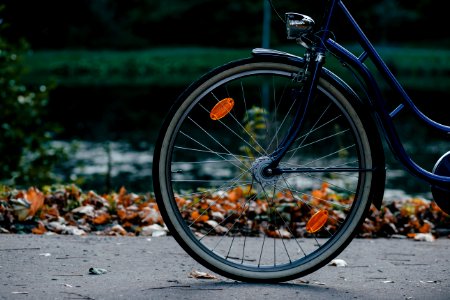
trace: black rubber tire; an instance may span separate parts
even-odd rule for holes
[[[242,263],[238,263],[215,253],[202,244],[197,235],[193,233],[190,227],[183,218],[178,208],[171,182],[173,170],[171,166],[175,140],[181,126],[190,110],[197,105],[201,99],[210,89],[224,85],[232,78],[250,77],[254,74],[280,74],[284,76],[293,76],[301,73],[303,64],[281,57],[279,58],[251,58],[230,63],[212,71],[193,84],[181,95],[168,114],[163,124],[155,148],[153,164],[153,182],[156,199],[163,218],[171,233],[182,247],[195,259],[205,267],[229,278],[243,281],[256,282],[277,282],[290,280],[310,273],[325,265],[338,255],[350,242],[359,226],[363,221],[370,206],[375,179],[373,170],[379,167],[380,160],[372,148],[374,140],[379,143],[379,136],[374,131],[374,124],[368,112],[363,109],[360,102],[346,91],[335,79],[325,73],[319,80],[320,93],[327,96],[342,112],[348,122],[355,140],[360,167],[369,171],[360,171],[353,203],[339,229],[317,250],[313,251],[303,258],[279,266],[274,263],[273,267],[250,266]],[[372,141],[371,134],[376,134]]]

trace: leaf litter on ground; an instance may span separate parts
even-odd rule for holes
[[[163,221],[153,193],[141,194],[130,193],[123,186],[119,191],[100,195],[93,191],[84,192],[77,185],[54,185],[42,187],[42,191],[35,187],[23,190],[0,185],[0,233],[66,234],[71,235],[85,235],[89,234],[106,235],[161,237],[170,233]],[[387,237],[401,237],[430,242],[439,237],[441,232],[447,232],[450,228],[450,216],[446,214],[432,201],[417,197],[405,200],[401,199],[383,205],[380,210],[372,206],[358,233],[358,237],[366,238]],[[225,191],[221,191],[195,200],[176,197],[178,206],[187,208],[182,214],[191,222],[196,234],[202,236],[206,231],[221,235],[229,233],[229,224],[224,221],[236,219],[232,216],[243,206],[238,200],[244,196],[240,187]],[[298,227],[288,230],[284,228],[263,232],[268,236],[275,238],[309,237],[305,228],[308,216],[302,212],[301,206],[290,194],[279,192],[274,200],[279,204],[284,214],[301,220],[292,224]],[[254,218],[247,222],[247,234],[259,236],[261,225],[257,220],[264,220],[270,213],[267,201],[255,199],[247,210]],[[325,183],[319,189],[310,191],[312,196],[324,199],[331,199],[345,203],[347,199],[341,199]],[[337,220],[342,212],[330,205],[325,212]],[[329,224],[327,230],[332,230],[333,224]]]

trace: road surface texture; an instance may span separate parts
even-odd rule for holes
[[[72,236],[46,236],[1,234],[0,239],[0,299],[205,299],[376,299],[450,299],[450,238],[440,238],[432,242],[420,242],[404,239],[356,239],[337,257],[347,262],[347,267],[326,266],[312,274],[299,279],[280,284],[251,284],[238,282],[216,275],[198,264],[181,249],[172,237],[148,238],[144,237]],[[194,271],[206,272],[217,277],[214,279],[199,279],[189,274]],[[106,273],[99,275],[89,275],[89,268],[105,269]]]

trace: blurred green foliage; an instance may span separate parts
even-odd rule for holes
[[[209,70],[232,60],[250,56],[250,49],[186,48],[161,48],[135,51],[92,51],[83,50],[39,51],[28,54],[24,62],[30,71],[24,79],[28,82],[35,83],[44,79],[57,81],[59,85],[68,86],[158,86],[166,87],[185,86]],[[450,50],[382,46],[377,48],[382,56],[396,74],[405,87],[420,90],[446,91],[450,81]],[[300,47],[292,48],[280,47],[280,49],[302,56],[304,50]],[[330,57],[327,63],[327,68],[334,70],[339,69],[339,62],[334,60]],[[338,74],[347,81],[352,80],[352,76],[345,74]],[[358,47],[348,46],[357,55]]]
[[[28,74],[24,79],[31,83],[41,79],[54,80],[63,86],[134,86],[138,85],[145,86],[162,86],[169,87],[185,85],[212,68],[234,59],[250,56],[249,50],[206,48],[159,48],[155,49],[125,51],[103,50],[80,50],[38,51],[28,54],[24,62],[28,70]]]
[[[46,110],[49,90],[53,87],[44,85],[32,86],[25,85],[21,80],[23,73],[21,61],[28,48],[27,44],[23,40],[14,45],[0,35],[0,183],[12,185],[33,185],[56,182],[53,170],[55,164],[63,159],[65,155],[62,149],[55,148],[50,145],[53,134],[59,129],[46,121]],[[8,25],[0,24],[0,32]],[[2,8],[0,5],[0,13]]]

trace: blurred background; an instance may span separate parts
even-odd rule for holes
[[[122,186],[135,193],[152,191],[151,176],[153,146],[163,117],[173,101],[192,81],[211,69],[232,60],[249,56],[252,48],[264,46],[302,55],[304,49],[287,41],[283,22],[264,0],[227,1],[223,0],[64,0],[2,0],[0,6],[0,183],[20,187],[75,183],[82,188],[106,192],[117,190]],[[366,1],[347,1],[347,5],[415,102],[426,114],[444,124],[450,124],[448,111],[450,75],[450,36],[445,21],[448,16],[447,11],[436,6],[437,2],[429,0],[370,0]],[[427,169],[431,169],[439,157],[450,149],[449,142],[416,122],[414,118],[402,113],[397,123],[399,131],[411,155]],[[412,194],[428,195],[428,186],[405,174],[388,154],[388,188]],[[302,0],[272,0],[280,15],[292,11],[309,15],[318,21],[321,17],[320,8],[324,1]],[[357,52],[354,39],[339,16],[334,21],[334,34],[338,42]],[[330,59],[329,69],[333,69],[339,65]],[[347,80],[352,80],[348,74],[336,72]],[[386,97],[396,98],[386,89]]]

